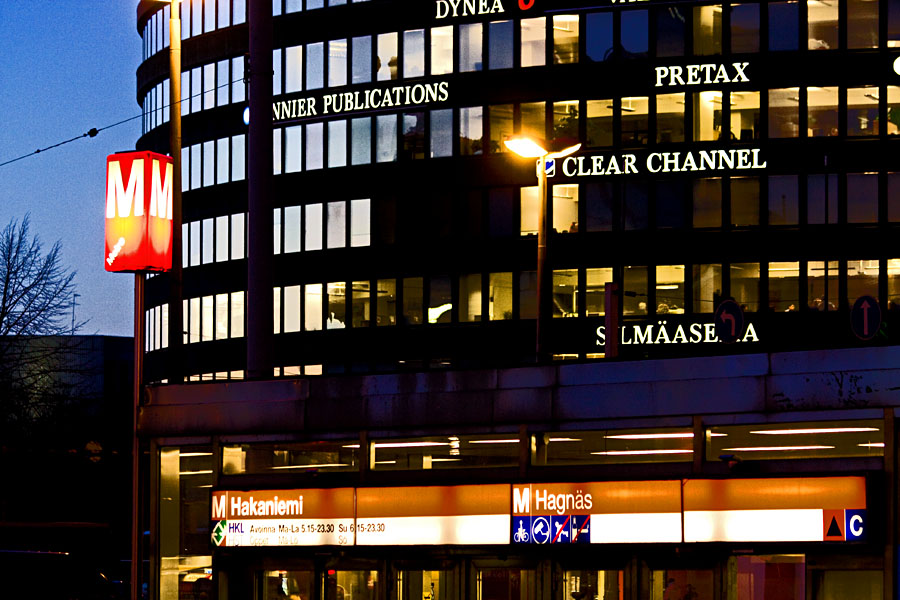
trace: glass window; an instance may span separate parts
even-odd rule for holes
[[[621,45],[625,57],[647,57],[649,46],[648,10],[630,10],[620,13],[621,25]]]
[[[553,15],[553,50],[554,64],[562,64],[577,63],[579,59],[579,15]]]
[[[460,108],[459,140],[460,154],[464,156],[469,155],[479,155],[483,153],[483,121],[482,119],[483,109],[480,107]]]
[[[558,318],[577,317],[579,308],[577,296],[578,284],[578,271],[575,269],[567,269],[565,270],[553,270],[552,275],[552,307],[551,307],[553,318]]]
[[[220,184],[228,182],[230,161],[229,154],[229,138],[221,138],[216,141],[216,183]]]
[[[722,264],[694,264],[692,268],[693,312],[700,314],[704,313],[709,314],[714,313],[716,309],[722,300]]]
[[[318,123],[310,123],[305,126],[306,138],[306,170],[312,170],[324,168],[324,124],[320,122]]]
[[[396,280],[392,279],[379,279],[377,283],[376,314],[376,322],[377,326],[389,326],[396,325],[397,313],[397,308],[396,304],[397,300]]]
[[[326,284],[327,302],[327,316],[325,326],[326,329],[342,329],[346,327],[346,284],[343,282],[336,282]]]
[[[607,12],[598,12],[588,13],[586,17],[586,54],[589,59],[595,62],[601,62],[606,60],[613,54],[613,12],[609,11]]]
[[[768,134],[770,138],[776,138],[799,137],[799,88],[784,88],[782,89],[771,89],[768,93],[768,101],[769,119]]]
[[[657,229],[672,228],[681,228],[685,226],[685,189],[682,181],[678,179],[664,179],[656,182],[656,225]]]
[[[378,34],[377,41],[376,74],[379,81],[398,79],[398,33]]]
[[[713,55],[722,53],[722,5],[717,5],[693,6],[693,15],[694,55]]]
[[[369,327],[371,319],[371,295],[370,282],[366,281],[353,281],[351,291],[351,326],[356,328],[361,327]]]
[[[372,153],[371,144],[371,133],[372,121],[371,117],[363,117],[351,119],[351,164],[356,165],[367,164],[371,163],[371,157]]]
[[[615,195],[615,190],[613,182],[604,182],[602,183],[590,183],[584,185],[586,231],[611,231],[613,226]]]
[[[784,175],[780,176],[768,176],[768,225],[796,225],[799,221],[799,203],[798,180],[797,175]]]
[[[190,147],[190,171],[191,175],[190,180],[190,189],[199,189],[201,186],[202,167],[201,144],[195,144]]]
[[[887,88],[887,135],[896,135],[900,134],[900,87],[888,85]]]
[[[328,165],[330,168],[347,166],[347,120],[337,120],[328,122]]]
[[[403,35],[403,74],[404,78],[420,77],[425,74],[424,49],[424,29],[419,29],[405,31]]]
[[[460,322],[472,322],[482,320],[482,282],[480,273],[461,275],[459,278],[459,313],[458,318]]]
[[[537,275],[535,271],[522,271],[519,276],[519,319],[535,319],[537,310],[536,305]]]
[[[536,17],[538,18],[524,19],[520,20],[521,32],[521,50],[520,54],[522,67],[541,66],[546,63],[546,17]]]
[[[264,571],[262,575],[264,594],[261,600],[274,600],[278,598],[310,598],[313,584],[313,572],[309,571]],[[314,464],[308,464],[309,468],[318,467]]]
[[[490,153],[508,152],[503,142],[511,138],[513,134],[513,105],[507,104],[505,105],[494,105],[488,107],[490,140]]]
[[[498,273],[489,273],[488,305],[489,317],[491,321],[512,319],[512,298],[513,294],[512,277],[512,272],[502,272]]]
[[[675,93],[673,94],[661,94],[656,97],[657,111],[657,143],[683,142],[685,138],[684,134],[685,120],[685,93]]]
[[[722,91],[703,91],[693,93],[694,117],[694,141],[712,141],[720,139],[722,123]]]
[[[879,135],[880,131],[878,88],[873,86],[847,89],[847,135],[854,136]]]
[[[435,27],[430,30],[431,40],[431,75],[437,75],[453,73],[453,26],[444,26],[442,27]]]
[[[322,220],[323,216],[323,204],[316,204],[305,205],[304,250],[309,251],[322,249],[323,224]]]
[[[808,46],[809,50],[838,49],[838,19],[840,0],[831,0],[827,2],[808,2]]]
[[[282,304],[284,311],[284,323],[282,331],[286,333],[301,331],[301,286],[296,285],[294,286],[287,286],[283,288]]]
[[[472,23],[459,25],[459,71],[464,72],[478,71],[482,70],[483,61],[482,56],[482,23]]]
[[[428,303],[428,323],[447,323],[451,322],[452,316],[452,308],[451,283],[449,278],[432,278],[430,281]]]
[[[685,310],[684,300],[685,272],[684,265],[657,265],[656,270],[656,290],[657,314],[683,314]]]
[[[310,90],[323,88],[324,82],[324,42],[317,42],[319,43],[308,44],[306,48],[306,89]]]
[[[900,310],[900,259],[887,259],[887,310],[896,315],[896,311]]]
[[[838,136],[838,87],[808,87],[807,91],[808,95],[808,133],[809,137],[830,136]]]
[[[760,209],[759,196],[760,189],[758,177],[738,177],[731,179],[730,185],[731,197],[731,221],[733,226],[748,226],[759,225],[759,213]]]
[[[622,97],[621,102],[621,143],[625,146],[645,145],[648,141],[649,129],[648,97]]]
[[[201,308],[202,312],[201,319],[201,341],[213,341],[214,311],[214,298],[211,296],[203,296],[201,300]]]
[[[497,21],[489,23],[488,27],[489,37],[489,69],[505,69],[513,67],[513,21],[507,20],[505,21]]]
[[[876,600],[884,597],[883,590],[884,581],[882,570],[848,570],[824,569],[822,570],[810,570],[814,577],[813,588],[819,591],[818,599],[829,600],[853,596],[866,599]]]
[[[578,231],[579,227],[579,212],[578,208],[579,194],[579,188],[578,184],[552,185],[552,227],[555,232],[560,233],[574,233]]]
[[[887,12],[888,18],[887,29],[888,35],[887,48],[893,48],[900,47],[900,3],[896,0],[888,0]]]
[[[848,173],[847,178],[847,223],[876,223],[878,219],[878,173]]]
[[[281,238],[282,230],[281,217],[282,209],[276,207],[273,211],[273,246],[274,254],[278,254],[281,253]]]
[[[759,263],[733,263],[730,268],[731,297],[739,304],[744,312],[756,312],[759,307],[759,282],[760,272]]]
[[[656,55],[660,57],[683,56],[685,52],[686,25],[685,8],[674,5],[668,7],[655,9],[655,15],[657,31],[656,36]]]
[[[718,177],[708,179],[698,179],[694,181],[693,208],[693,228],[722,227],[722,180]]]
[[[361,247],[370,245],[370,209],[371,202],[368,198],[350,201],[351,211],[351,219],[350,223],[351,229],[350,233],[351,239],[351,247]]]
[[[622,186],[623,191],[622,195],[623,199],[622,214],[623,225],[626,230],[646,229],[649,225],[649,191],[647,182],[641,181],[625,181]]]
[[[787,0],[789,1],[770,2],[768,6],[769,42],[769,50],[776,51],[790,51],[799,49],[798,33],[799,29],[799,3],[795,0]]]
[[[326,222],[327,228],[326,240],[327,244],[327,248],[341,248],[346,246],[346,202],[341,201],[327,203],[327,218]]]
[[[467,435],[437,436],[423,438],[401,439],[396,438],[374,441],[371,445],[372,466],[377,470],[441,469],[467,467],[505,467],[518,465],[519,441],[517,435],[503,434],[487,434],[476,436]],[[501,596],[499,588],[484,591],[487,595],[477,597],[507,600],[529,600],[534,598],[533,591],[528,595],[524,589],[520,597],[518,588],[512,596],[505,588]],[[443,598],[453,597],[448,589]],[[424,594],[430,600],[431,596],[428,589]],[[417,597],[423,593],[419,591]]]
[[[492,237],[499,237],[512,236],[514,223],[513,216],[515,203],[514,190],[510,188],[494,188],[489,190],[488,199],[488,234]],[[480,220],[470,224],[472,234],[477,235],[480,230],[481,222],[480,218],[482,211],[480,194],[476,192],[469,196],[469,205],[472,216]]]
[[[228,260],[228,222],[229,218],[226,214],[225,216],[216,217],[215,222],[215,262],[223,262]]]
[[[273,49],[273,75],[272,79],[273,83],[273,95],[277,96],[282,93],[282,49]]]
[[[415,112],[411,113],[402,113],[403,143],[402,150],[404,159],[421,159],[425,157],[425,112]]]
[[[347,84],[347,39],[329,40],[328,45],[329,58],[328,61],[328,83],[330,87],[342,86]]]
[[[591,147],[596,147],[611,146],[613,142],[613,102],[610,98],[609,100],[588,100],[586,104],[586,146]]]
[[[304,331],[318,331],[323,329],[323,284],[308,284],[304,286]]]
[[[383,162],[392,162],[397,160],[398,146],[397,139],[398,135],[397,130],[397,123],[398,119],[397,115],[378,115],[376,118],[376,161],[380,163]]]
[[[838,302],[838,261],[809,261],[807,267],[807,296],[810,309],[822,311],[836,310]]]
[[[730,92],[731,104],[731,140],[749,141],[759,139],[760,135],[760,93],[756,91]]]
[[[352,38],[352,52],[351,83],[356,84],[370,82],[372,77],[372,36],[361,36]]]
[[[731,53],[754,53],[759,52],[759,35],[760,21],[759,4],[732,4],[731,9]]]
[[[795,312],[800,308],[799,294],[800,290],[799,267],[799,262],[771,262],[768,267],[769,309],[776,312]]]
[[[239,181],[244,179],[245,175],[245,135],[242,134],[232,137],[232,141],[231,166],[232,172],[231,181]]]
[[[613,272],[612,268],[588,268],[586,271],[586,281],[585,285],[586,295],[586,316],[605,316],[605,284],[613,282]]]
[[[539,215],[539,207],[540,203],[538,195],[538,186],[522,187],[520,193],[520,235],[537,235]]]
[[[900,221],[900,173],[893,172],[887,174],[887,218],[889,222],[896,222]]]
[[[847,11],[848,15],[847,32],[848,47],[852,49],[859,48],[877,48],[879,43],[878,20],[879,4],[878,0],[848,0]]]
[[[284,128],[285,136],[285,166],[284,171],[287,173],[299,172],[302,168],[302,126],[298,125],[294,126],[289,126]]]
[[[218,83],[216,91],[217,98],[216,100],[217,106],[227,105],[229,101],[228,94],[230,86],[229,71],[229,61],[227,60],[222,60],[217,63],[217,79]],[[166,97],[167,101],[166,104],[168,104],[168,99],[169,95],[167,92]],[[167,114],[164,120],[168,120],[168,116]]]
[[[626,265],[624,268],[623,293],[623,315],[646,315],[648,312],[648,270],[646,266],[630,266]]]
[[[545,102],[533,102],[531,103],[523,103],[520,108],[521,120],[520,134],[542,139],[546,139],[546,115]]]
[[[284,208],[284,241],[283,245],[285,253],[299,252],[301,249],[301,224],[302,206],[290,206]]]
[[[302,51],[303,49],[301,45],[285,48],[285,70],[284,77],[285,93],[290,93],[302,90]]]
[[[202,220],[202,263],[207,264],[213,262],[214,258],[214,220],[212,218]]]
[[[238,213],[231,216],[231,260],[244,259],[244,213]]]
[[[278,175],[283,172],[282,149],[283,128],[273,128],[273,174]]]
[[[189,337],[189,343],[198,343],[200,340],[200,328],[201,324],[200,313],[200,297],[189,299],[189,325],[188,329]]]
[[[196,266],[201,264],[201,244],[200,231],[201,221],[194,221],[190,223],[190,266]]]
[[[232,59],[231,84],[231,98],[233,103],[243,102],[246,96],[245,91],[245,84],[243,80],[244,74],[244,57],[240,56]]]
[[[244,327],[244,291],[231,293],[230,330],[230,334],[232,338],[236,338],[243,337]]]
[[[828,175],[809,175],[807,185],[807,223],[813,224],[838,223],[838,205],[837,201],[838,191],[838,177],[834,174]]]
[[[453,132],[452,113],[452,109],[430,110],[430,155],[432,158],[452,156]]]
[[[423,291],[423,278],[419,277],[403,278],[403,323],[410,325],[423,324],[423,308],[424,304]]]
[[[579,113],[577,100],[554,102],[552,106],[553,108],[553,131],[550,138],[559,140],[566,139],[574,141],[578,140],[579,134]]]

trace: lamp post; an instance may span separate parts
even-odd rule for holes
[[[536,307],[537,311],[535,349],[537,362],[546,360],[546,334],[551,316],[551,291],[550,271],[547,264],[548,248],[548,233],[551,226],[550,219],[547,173],[547,161],[566,157],[579,150],[582,143],[569,144],[559,141],[549,143],[546,141],[525,136],[516,136],[504,142],[505,146],[514,153],[524,158],[535,158],[538,183],[539,217],[538,222],[537,279]]]

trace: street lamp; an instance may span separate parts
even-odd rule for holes
[[[546,161],[567,157],[580,149],[581,143],[570,144],[568,140],[555,140],[551,142],[525,136],[515,136],[503,143],[513,153],[525,158],[535,158],[538,183],[539,217],[538,224],[537,283],[536,305],[537,309],[535,348],[538,362],[545,359],[546,346],[545,339],[550,317],[550,298],[551,290],[549,272],[547,268],[548,232],[551,225],[549,221],[547,172]]]

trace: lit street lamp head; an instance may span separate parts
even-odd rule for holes
[[[504,141],[505,146],[511,151],[520,156],[526,158],[536,158],[545,157],[551,159],[562,158],[572,154],[580,149],[581,143],[572,144],[572,139],[561,139],[549,141],[527,136],[514,136],[508,140]]]

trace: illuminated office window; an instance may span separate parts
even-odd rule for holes
[[[853,88],[847,88],[847,136],[871,136],[880,134],[879,103],[879,95],[878,88],[873,86]]]
[[[889,86],[887,88],[887,116],[886,123],[888,135],[896,135],[900,134],[900,86]]]
[[[574,140],[579,140],[579,104],[577,100],[553,102],[553,130],[550,138],[559,140],[563,139]]]
[[[539,215],[539,207],[538,186],[529,186],[520,189],[520,235],[537,235]]]
[[[232,136],[231,169],[231,181],[242,181],[245,177],[245,162],[246,158],[245,149],[245,134]]]
[[[735,177],[730,180],[731,204],[731,224],[738,227],[759,225],[760,197],[760,183],[758,177]]]
[[[347,84],[347,38],[344,39],[332,40],[328,42],[328,83],[329,87],[343,86]]]
[[[808,261],[807,266],[807,297],[810,309],[821,311],[831,311],[836,310],[839,303],[838,294],[838,261]]]
[[[685,122],[685,93],[675,93],[673,94],[661,94],[656,97],[657,111],[657,126],[656,137],[657,143],[683,142],[685,138],[684,134]]]
[[[900,259],[887,259],[887,307],[888,311],[896,311],[900,306]]]
[[[302,90],[302,81],[303,73],[302,64],[303,48],[299,44],[298,46],[289,47],[284,49],[285,59],[284,81],[285,93],[290,93]]]
[[[731,110],[731,140],[749,141],[759,139],[760,135],[760,93],[756,91],[730,92]]]
[[[189,312],[185,313],[190,316],[188,318],[189,328],[188,326],[189,343],[196,343],[200,342],[200,324],[201,320],[200,315],[200,310],[201,306],[199,297],[189,299]]]
[[[694,56],[722,54],[722,5],[693,6],[693,12]]]
[[[459,278],[459,311],[458,320],[461,322],[470,322],[482,320],[482,304],[481,273],[462,275]]]
[[[453,73],[453,26],[433,27],[430,31],[431,41],[431,75],[439,75]]]
[[[369,327],[371,320],[371,287],[369,281],[353,281],[351,287],[351,294],[350,298],[351,306],[351,326],[355,328],[362,327]]]
[[[246,97],[246,85],[243,79],[245,75],[244,68],[244,57],[240,56],[232,59],[231,80],[231,98],[233,103],[243,102]]]
[[[520,20],[521,44],[521,48],[520,55],[522,67],[541,66],[546,63],[546,17],[536,17],[538,18],[524,19]]]
[[[342,329],[346,327],[346,311],[347,307],[346,286],[346,282],[336,282],[326,284],[326,300],[327,304],[325,329]]]
[[[398,152],[398,133],[397,129],[398,119],[398,115],[378,115],[376,118],[376,161],[380,163],[385,162],[392,162],[397,160]]]
[[[215,297],[215,340],[227,339],[228,335],[228,294],[217,294]]]
[[[224,28],[229,26],[230,16],[230,4],[229,0],[218,0],[218,28]]]
[[[771,89],[768,93],[768,109],[769,113],[768,134],[770,138],[786,138],[799,136],[799,88],[785,88],[781,89]]]
[[[579,229],[579,188],[578,184],[552,185],[552,226],[553,230],[559,233],[576,233]]]
[[[306,90],[321,89],[324,84],[324,42],[320,42],[306,45]]]
[[[376,74],[378,81],[398,79],[398,33],[378,34],[377,41]]]
[[[841,0],[830,0],[826,2],[815,1],[807,3],[808,15],[808,50],[816,50],[838,49],[838,21],[839,9]]]
[[[228,232],[228,224],[229,218],[226,214],[225,216],[219,216],[215,218],[215,262],[223,262],[228,260],[228,243],[229,239]]]
[[[327,215],[326,224],[327,228],[326,235],[326,240],[327,248],[341,248],[346,246],[346,202],[341,201],[327,203]]]
[[[395,279],[379,279],[376,283],[376,326],[391,326],[396,325],[397,319],[397,285]]]
[[[509,152],[503,142],[509,139],[513,136],[513,129],[514,125],[513,116],[513,105],[509,104],[503,105],[493,105],[488,107],[490,139],[490,153]]]
[[[351,164],[356,165],[367,164],[371,163],[372,151],[371,146],[372,144],[371,139],[372,117],[363,117],[359,118],[351,119]]]
[[[300,251],[302,238],[301,231],[302,206],[290,206],[284,208],[283,226],[284,236],[283,248],[285,253],[294,253]]]
[[[731,4],[731,53],[754,53],[759,52],[760,16],[759,4],[746,4]]]
[[[403,32],[403,74],[404,78],[419,77],[425,75],[424,42],[424,29],[417,29]]]
[[[546,123],[545,102],[532,102],[530,103],[523,103],[520,105],[521,123],[520,134],[526,136],[539,139],[546,139]]]
[[[565,269],[563,270],[553,270],[551,282],[552,290],[552,307],[551,307],[553,318],[560,318],[577,317],[579,313],[579,307],[577,295],[578,285],[578,269]]]
[[[368,198],[350,201],[351,212],[350,229],[351,247],[370,246],[370,222],[371,202]]]
[[[244,213],[238,213],[231,216],[231,260],[238,260],[244,258],[244,228],[245,218]]]
[[[635,266],[625,265],[624,270],[623,291],[622,306],[624,315],[646,315],[648,312],[648,268],[645,266]]]
[[[282,152],[282,142],[283,130],[280,128],[273,128],[273,174],[277,175],[283,173]]]
[[[453,134],[453,113],[451,109],[430,110],[430,158],[447,157],[452,156]]]
[[[579,15],[555,15],[552,17],[553,41],[553,58],[554,64],[564,64],[577,63],[579,59]]]
[[[512,319],[512,298],[513,294],[512,277],[512,272],[489,273],[488,307],[489,320],[493,321],[500,320],[508,320]]]
[[[694,141],[712,141],[720,139],[722,123],[722,91],[703,91],[693,93],[694,119]]]
[[[211,218],[202,220],[202,264],[207,264],[214,261],[214,220]]]
[[[211,341],[213,338],[214,314],[214,301],[213,296],[203,296],[201,303],[201,341]]]
[[[304,241],[304,250],[308,251],[315,250],[321,250],[323,246],[323,205],[319,203],[305,206]]]
[[[760,270],[759,263],[732,263],[730,269],[731,295],[734,299],[741,307],[744,312],[756,312],[759,307],[759,286]]]
[[[588,59],[594,62],[601,62],[607,60],[613,53],[613,13],[610,11],[595,12],[586,14],[586,54]]]
[[[217,66],[217,85],[216,94],[217,98],[216,102],[217,106],[227,105],[229,101],[230,78],[229,69],[230,64],[228,59],[218,61]],[[170,95],[166,92],[166,99]],[[168,120],[168,113],[165,119]]]
[[[347,120],[328,121],[328,166],[331,168],[347,166]]]
[[[318,123],[310,123],[305,126],[306,140],[306,170],[314,170],[324,168],[324,124],[320,122]]]
[[[699,314],[713,314],[722,299],[722,264],[696,264],[692,266],[693,296],[693,312]]]
[[[425,131],[425,112],[412,112],[401,114],[402,128],[402,155],[405,160],[411,160],[424,159],[426,150]]]
[[[768,13],[769,51],[790,51],[799,49],[798,31],[799,27],[799,4],[797,0],[770,2],[768,6]]]
[[[492,22],[488,24],[488,34],[489,38],[488,45],[488,65],[490,69],[505,69],[513,67],[513,21],[509,20]]]
[[[308,284],[304,286],[304,331],[318,331],[323,329],[323,284]]]
[[[656,301],[656,314],[683,314],[685,310],[684,295],[685,289],[685,265],[657,265],[655,269],[656,281],[655,285]]]
[[[229,179],[229,168],[230,164],[229,151],[230,142],[228,137],[216,139],[216,184],[228,183]]]
[[[483,67],[482,47],[483,31],[483,27],[481,23],[472,23],[459,25],[459,68],[460,72],[466,72],[481,71]]]
[[[876,223],[878,219],[878,201],[879,189],[877,173],[847,173],[847,223]]]
[[[281,214],[282,210],[276,207],[273,211],[273,253],[277,255],[281,253],[281,239],[282,227]]]
[[[647,145],[649,133],[649,104],[648,97],[622,97],[621,102],[621,143],[625,146]]]
[[[196,266],[201,264],[201,239],[200,235],[201,221],[195,221],[190,223],[190,266]]]
[[[586,147],[598,147],[611,146],[613,142],[613,102],[611,98],[607,100],[588,100],[586,103]]]
[[[357,84],[370,82],[372,77],[372,36],[361,36],[352,38],[352,51],[351,84]]]
[[[807,91],[808,97],[808,133],[809,137],[830,136],[838,136],[838,87],[808,87]]]
[[[879,44],[878,22],[879,0],[847,0],[847,32],[848,48],[854,49],[859,48],[877,48]]]
[[[613,282],[613,272],[612,268],[587,268],[586,273],[585,290],[586,294],[585,311],[587,316],[605,316],[605,284]]]
[[[411,277],[409,278],[404,278],[402,283],[403,299],[403,322],[408,325],[415,325],[423,323],[424,289],[423,278],[419,277]]]
[[[709,179],[698,179],[694,181],[693,200],[693,228],[699,228],[722,227],[722,181],[719,177]]]
[[[483,109],[480,107],[463,108],[459,109],[460,120],[459,127],[459,140],[460,154],[464,156],[473,155],[479,155],[483,153]]]
[[[799,202],[798,179],[796,175],[768,176],[768,225],[796,225],[799,221]]]
[[[301,171],[302,167],[302,126],[298,125],[294,126],[289,126],[284,128],[285,136],[285,169],[285,173],[292,173]]]
[[[447,323],[451,322],[453,308],[450,277],[435,277],[430,280],[428,299],[428,323]]]
[[[800,307],[799,294],[800,290],[799,267],[799,262],[770,262],[768,268],[768,282],[769,294],[768,306],[771,311],[778,312],[797,312]]]

